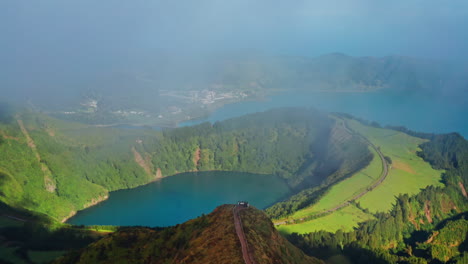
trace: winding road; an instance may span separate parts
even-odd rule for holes
[[[368,187],[362,192],[352,197],[346,201],[335,207],[309,216],[317,217],[336,211],[342,208],[348,206],[352,202],[360,198],[380,185],[386,178],[388,174],[389,169],[389,165],[386,160],[384,156],[378,147],[377,147],[371,142],[366,138],[360,134],[351,130],[347,125],[346,121],[342,119],[342,124],[344,128],[349,134],[357,136],[362,139],[377,152],[381,160],[383,169],[378,181],[374,183]],[[305,218],[301,218],[299,219],[289,219],[288,221],[296,222],[300,222],[305,220]],[[286,220],[281,222],[275,222],[274,225],[282,225],[287,224]]]
[[[233,209],[234,221],[235,229],[240,241],[242,252],[243,257],[245,264],[253,264],[257,263],[254,260],[253,256],[253,252],[249,249],[247,241],[242,224],[241,218],[239,212],[245,208],[245,207],[234,205]]]

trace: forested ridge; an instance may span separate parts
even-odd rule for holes
[[[126,129],[97,127],[58,120],[42,114],[25,111],[13,113],[0,124],[0,174],[2,178],[0,200],[12,206],[28,209],[46,214],[60,220],[70,216],[76,211],[95,204],[108,197],[109,191],[135,187],[178,173],[194,171],[235,171],[277,175],[283,178],[295,193],[321,184],[327,186],[363,166],[372,157],[366,146],[353,138],[333,119],[313,109],[289,108],[273,110],[215,123],[158,131],[151,129]],[[305,205],[309,200],[300,202]],[[297,207],[290,207],[289,212]]]
[[[339,118],[352,118],[345,115],[327,115],[311,109],[287,108],[257,113],[212,124],[207,122],[196,126],[165,130],[104,128],[57,120],[42,114],[25,111],[2,114],[0,128],[0,200],[5,208],[25,208],[60,220],[74,212],[94,204],[107,197],[109,191],[134,187],[178,173],[194,171],[237,171],[266,174],[275,174],[283,178],[295,194],[265,210],[269,216],[275,218],[286,216],[317,201],[331,186],[365,167],[373,157],[366,144],[355,135],[346,131]],[[465,263],[467,259],[467,226],[468,196],[465,189],[468,183],[468,142],[458,134],[437,135],[417,133],[396,127],[392,129],[428,139],[420,148],[418,155],[437,169],[445,170],[442,187],[429,186],[416,195],[400,195],[389,213],[373,213],[375,219],[362,223],[352,232],[339,231],[332,233],[322,231],[302,235],[292,234],[287,239],[310,255],[334,263]],[[66,228],[49,234],[48,228],[31,220],[29,229],[8,229],[14,234],[23,234],[26,248],[41,247],[38,239],[26,239],[30,234],[39,232],[49,239],[65,234],[72,244],[88,243],[94,239]],[[373,127],[379,124],[369,123]]]
[[[329,259],[333,263],[468,263],[468,245],[467,241],[468,227],[466,218],[468,207],[468,199],[465,189],[468,179],[468,142],[457,133],[443,135],[431,135],[432,140],[421,145],[421,151],[419,155],[431,164],[435,169],[444,169],[443,180],[445,187],[437,187],[429,186],[415,196],[400,195],[393,209],[388,213],[379,213],[375,214],[376,219],[362,223],[354,232],[343,232],[339,230],[335,233],[323,232],[316,232],[303,235],[293,234],[289,236],[290,241],[301,248],[307,253],[320,258]]]
[[[211,213],[172,227],[161,229],[138,227],[126,227],[78,251],[72,252],[52,263],[187,263],[244,263],[241,252],[238,238],[234,230],[233,211],[233,204],[218,207]],[[251,207],[241,211],[243,225],[249,245],[252,249],[255,262],[260,264],[307,263],[324,263],[317,259],[306,255],[281,236],[266,215],[261,210]]]
[[[304,189],[284,201],[279,202],[266,209],[266,213],[272,218],[278,218],[287,216],[318,201],[321,196],[328,191],[330,187],[338,182],[347,178],[368,165],[373,158],[373,154],[369,151],[368,147],[358,135],[351,133],[345,129],[342,122],[338,122],[333,129],[331,134],[339,140],[329,141],[328,152],[324,152],[323,158],[329,160],[337,159],[342,161],[341,165],[339,170],[324,169],[326,179],[319,184],[310,188]],[[309,173],[307,170],[302,170],[303,175]]]

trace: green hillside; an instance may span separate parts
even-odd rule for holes
[[[47,263],[71,250],[75,250],[83,247],[99,239],[108,234],[110,230],[104,231],[99,229],[105,228],[115,230],[115,227],[79,227],[58,223],[49,217],[45,215],[21,209],[17,209],[0,202],[0,263],[32,263],[37,264]]]
[[[355,57],[339,53],[332,53],[313,58],[285,56],[281,57],[254,57],[231,60],[225,63],[219,63],[219,70],[211,76],[221,76],[220,80],[227,86],[241,87],[254,89],[258,86],[268,89],[276,88],[285,89],[307,89],[335,91],[370,91],[378,89],[407,90],[421,89],[428,92],[437,90],[436,85],[440,80],[449,82],[450,78],[449,72],[454,71],[446,63],[401,56],[373,57]],[[252,83],[258,84],[252,87]]]
[[[24,111],[16,114],[7,122],[0,124],[2,139],[0,146],[0,170],[2,181],[0,200],[12,206],[44,213],[58,220],[64,220],[77,211],[95,204],[107,198],[109,191],[136,187],[164,177],[184,172],[217,170],[249,172],[263,174],[275,174],[285,179],[291,188],[297,192],[321,184],[330,184],[360,169],[370,158],[370,154],[362,143],[354,142],[354,138],[345,131],[343,127],[325,115],[314,110],[290,108],[258,113],[213,124],[206,123],[197,126],[157,131],[150,129],[123,129],[91,126],[58,120],[42,114]]]
[[[147,228],[127,228],[112,234],[98,241],[79,251],[71,253],[53,263],[199,263],[244,263],[239,240],[234,227],[233,214],[233,205],[222,205],[209,214],[189,221],[180,225],[159,230]],[[251,207],[242,211],[241,217],[246,235],[247,241],[252,250],[255,262],[268,264],[273,263],[324,263],[316,258],[307,256],[279,235],[266,215],[261,211]]]
[[[385,212],[390,210],[395,203],[395,198],[401,194],[417,194],[422,189],[430,185],[438,187],[443,185],[441,182],[441,174],[445,171],[432,168],[429,163],[423,160],[417,153],[421,150],[419,146],[428,140],[410,136],[400,132],[364,126],[355,121],[351,121],[350,126],[358,132],[362,134],[374,144],[380,148],[384,155],[391,159],[391,169],[386,180],[376,188],[358,200],[362,208],[367,209],[371,212]]]
[[[258,263],[269,263],[279,258],[284,263],[300,263],[308,258],[279,235],[268,217],[274,218],[278,228],[295,245],[311,256],[333,263],[463,263],[467,260],[466,235],[468,148],[468,142],[458,134],[430,135],[396,128],[385,129],[342,114],[326,115],[311,109],[292,108],[272,110],[216,123],[158,131],[151,129],[128,129],[92,126],[58,120],[43,114],[23,111],[0,117],[0,260],[18,263],[39,263],[66,254],[58,263],[77,262],[88,263],[100,260],[106,262],[152,260],[157,256],[158,261],[179,258],[194,262],[207,263],[208,256],[215,256],[217,263],[239,260],[239,246],[232,236],[232,212],[224,205],[208,216],[203,216],[181,225],[164,229],[126,228],[106,236],[109,232],[116,231],[118,227],[77,227],[58,222],[63,219],[106,198],[110,191],[138,186],[181,172],[220,170],[272,174],[282,177],[294,192],[292,196],[268,208],[265,214],[253,209],[244,211],[243,220],[247,238],[253,242]]]
[[[417,154],[431,164],[435,170],[445,170],[442,177],[443,185],[429,186],[412,195],[398,195],[395,204],[389,212],[373,213],[375,219],[362,223],[353,230],[339,230],[335,232],[318,231],[301,235],[293,234],[289,236],[290,241],[304,250],[308,254],[325,259],[341,258],[350,263],[465,263],[468,257],[466,243],[468,235],[466,220],[468,208],[468,197],[466,193],[466,188],[468,181],[468,142],[458,134],[436,135],[419,134],[431,140],[420,145],[421,151]]]
[[[280,219],[274,222],[280,223],[286,221],[292,224],[278,226],[280,231],[286,233],[306,233],[321,230],[332,232],[339,230],[350,231],[360,223],[374,218],[374,214],[378,212],[388,212],[394,205],[397,197],[401,194],[415,194],[427,186],[443,186],[440,182],[442,171],[431,168],[430,164],[418,156],[419,146],[428,140],[415,137],[393,130],[367,126],[355,120],[346,119],[344,122],[354,131],[368,139],[373,145],[379,149],[387,159],[391,161],[389,172],[384,181],[371,190],[369,188],[380,179],[382,171],[382,162],[374,149],[370,149],[375,156],[369,165],[350,177],[334,185],[313,205],[298,211],[284,219]],[[367,192],[362,197],[353,200],[354,204],[345,205],[351,208],[343,208],[322,217],[313,216],[337,207],[363,192]],[[297,220],[315,218],[309,221]]]

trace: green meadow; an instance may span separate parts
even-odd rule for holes
[[[297,224],[289,225],[282,225],[277,227],[280,232],[284,234],[297,233],[301,234],[308,233],[321,230],[325,230],[331,232],[335,232],[340,229],[344,231],[351,231],[358,226],[358,223],[366,221],[375,218],[371,215],[365,213],[352,204],[329,215],[301,223]]]
[[[379,147],[383,154],[391,158],[392,164],[387,177],[385,181],[376,188],[358,200],[362,207],[368,209],[372,212],[388,212],[392,207],[398,194],[416,194],[422,189],[430,185],[439,186],[444,186],[440,183],[442,171],[433,169],[430,164],[426,162],[416,154],[420,150],[419,145],[427,141],[419,138],[410,136],[401,132],[391,130],[365,126],[356,121],[352,120],[347,123],[353,130],[363,135],[371,141],[375,146]]]
[[[373,159],[369,165],[351,177],[338,183],[331,188],[329,192],[322,197],[319,202],[302,210],[296,212],[291,217],[295,219],[303,217],[333,208],[339,205],[365,190],[370,185],[378,179],[382,171],[382,164],[378,155],[374,149],[370,148],[369,149],[374,156]]]
[[[365,137],[377,147],[386,156],[391,158],[392,162],[386,179],[377,187],[356,201],[364,209],[368,209],[371,213],[380,212],[386,212],[390,210],[399,194],[416,194],[422,189],[430,185],[441,186],[441,171],[435,170],[416,154],[421,144],[427,141],[404,133],[392,130],[366,126],[355,120],[347,120],[349,127]],[[382,163],[374,149],[369,148],[375,156],[368,166],[350,177],[333,186],[316,204],[294,213],[290,218],[299,219],[336,207],[367,188],[380,177],[382,170]],[[359,223],[371,219],[372,215],[366,214],[354,206],[348,206],[326,216],[299,224],[279,226],[279,230],[283,233],[304,233],[322,230],[332,232],[341,229],[349,231]]]

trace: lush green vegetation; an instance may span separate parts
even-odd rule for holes
[[[375,218],[372,215],[364,212],[360,209],[353,205],[349,205],[339,210],[329,214],[324,215],[312,220],[300,223],[287,225],[281,225],[277,228],[281,233],[285,235],[295,233],[301,234],[325,230],[330,232],[334,232],[338,230],[351,231],[358,226],[358,224]]]
[[[321,189],[360,169],[372,157],[363,143],[355,140],[334,120],[314,110],[292,108],[267,111],[213,124],[206,123],[197,126],[157,131],[150,129],[124,129],[97,127],[62,121],[40,114],[25,111],[17,114],[7,123],[0,124],[3,142],[0,146],[0,167],[1,187],[0,200],[10,205],[44,213],[60,221],[77,211],[92,205],[106,198],[109,191],[134,187],[181,172],[218,170],[247,172],[278,175],[286,180],[290,187],[297,192],[322,184]],[[297,208],[309,205],[308,197]],[[296,210],[289,207],[286,211]]]
[[[326,259],[332,257],[340,256],[350,263],[465,263],[467,259],[467,221],[468,199],[464,190],[468,180],[468,142],[457,134],[431,136],[433,140],[420,144],[421,150],[418,154],[432,165],[436,170],[445,170],[443,177],[444,186],[429,186],[416,195],[399,195],[394,206],[389,212],[375,213],[375,219],[361,224],[354,230],[350,232],[339,230],[334,233],[322,231],[301,235],[293,234],[289,236],[290,241],[297,245],[313,256]]]
[[[320,185],[304,190],[284,201],[276,204],[266,210],[267,214],[273,218],[288,217],[302,209],[306,210],[307,207],[321,199],[329,190],[335,188],[336,184],[342,180],[348,181],[347,177],[353,175],[361,169],[367,166],[373,159],[373,155],[364,142],[356,135],[348,132],[340,121],[336,123],[331,134],[335,139],[330,142],[329,150],[322,153],[326,159],[334,159],[338,158],[342,163],[340,169],[333,171],[327,169],[328,175],[325,180]],[[376,165],[372,164],[368,166],[372,168]]]
[[[142,150],[154,157],[152,161],[153,165],[161,169],[163,175],[170,175],[182,171],[205,170],[224,170],[245,171],[268,174],[276,174],[286,179],[292,187],[302,188],[306,181],[302,178],[298,177],[297,173],[303,164],[310,160],[318,161],[322,158],[317,154],[322,146],[318,139],[328,141],[329,133],[332,122],[325,117],[313,111],[293,109],[285,109],[250,115],[218,123],[212,125],[208,123],[193,127],[187,127],[162,132],[164,140],[154,139],[142,139],[145,143]],[[197,151],[199,151],[199,162],[194,162]]]
[[[46,263],[71,250],[80,248],[102,237],[106,233],[91,231],[83,227],[74,227],[69,225],[58,223],[47,216],[21,209],[17,209],[0,202],[0,263]],[[118,228],[112,227],[116,230]]]
[[[337,205],[374,182],[382,169],[375,152],[360,138],[346,129],[340,117],[328,117],[313,110],[301,109],[281,109],[251,115],[222,122],[161,131],[93,127],[57,120],[41,114],[27,112],[4,116],[0,125],[0,254],[16,261],[28,263],[33,258],[47,260],[66,251],[82,247],[97,239],[105,232],[118,230],[114,227],[74,227],[56,222],[72,213],[105,199],[109,191],[136,186],[181,172],[219,170],[275,174],[281,176],[297,194],[269,208],[266,213],[273,217],[304,217]],[[279,231],[290,234],[289,240],[310,255],[337,263],[462,263],[467,260],[467,196],[465,188],[468,184],[468,142],[457,134],[431,135],[378,128],[378,124],[364,125],[354,120],[347,120],[350,127],[378,147],[392,167],[385,182],[355,202],[331,214],[296,225],[282,225]],[[211,217],[202,217],[168,229],[152,229],[130,228],[115,233],[83,250],[66,256],[64,262],[83,257],[81,261],[110,260],[128,261],[139,255],[151,260],[155,255],[161,260],[184,256],[191,260],[203,262],[202,255],[194,255],[189,249],[207,250],[206,255],[239,259],[229,251],[239,246],[227,231],[233,216],[221,210]],[[278,251],[287,252],[285,261],[304,257],[282,241],[264,215],[245,215],[249,238],[258,242],[258,251],[274,250],[264,255],[273,260]],[[224,249],[213,247],[223,240]],[[39,213],[24,211],[22,207]]]
[[[313,205],[298,211],[284,219],[277,220],[276,222],[292,221],[290,219],[314,219],[305,222],[301,221],[297,222],[291,226],[281,226],[280,231],[287,232],[307,233],[318,230],[333,232],[339,229],[350,231],[359,223],[374,218],[372,213],[389,211],[395,202],[395,197],[401,194],[415,194],[428,185],[441,186],[440,180],[442,171],[434,169],[418,155],[419,145],[427,141],[397,131],[379,128],[378,124],[364,125],[348,116],[344,118],[350,128],[365,137],[385,155],[385,159],[390,163],[390,168],[387,176],[383,182],[377,187],[356,200],[356,209],[341,209],[323,217],[312,217],[316,214],[334,208],[348,201],[353,197],[365,191],[382,176],[382,162],[373,148],[374,157],[371,163],[365,168],[346,179],[334,185]]]
[[[373,159],[368,166],[350,177],[336,184],[314,205],[294,213],[290,218],[300,218],[329,209],[333,208],[337,206],[363,191],[381,176],[382,168],[382,164],[376,152],[374,150],[370,151],[374,154]]]
[[[126,143],[108,144],[113,149],[105,149],[100,145],[84,144],[61,132],[57,126],[62,123],[52,123],[53,120],[43,116],[29,113],[17,117],[22,120],[33,142],[29,142],[22,132],[18,123],[2,124],[0,129],[8,136],[7,142],[0,146],[0,169],[3,173],[1,177],[5,179],[2,183],[0,199],[13,206],[26,208],[47,214],[60,220],[74,211],[84,207],[95,199],[106,196],[108,191],[124,185],[121,179],[134,174],[133,184],[138,183],[143,184],[147,182],[147,177],[132,160],[130,155],[115,150]],[[50,171],[53,186],[55,190],[47,190],[46,181],[46,171]],[[107,177],[107,189],[87,179],[103,179]],[[119,165],[113,167],[111,162],[122,161]],[[95,150],[86,152],[91,148]],[[115,143],[118,139],[114,137]]]
[[[440,182],[442,171],[433,169],[430,165],[420,157],[417,156],[417,152],[420,151],[419,146],[425,142],[425,140],[402,133],[390,130],[365,126],[356,121],[349,121],[350,125],[352,129],[363,135],[371,141],[374,145],[378,146],[383,154],[390,158],[392,162],[390,171],[385,181],[376,188],[358,200],[362,208],[367,209],[372,212],[385,212],[391,209],[395,201],[395,197],[401,194],[417,194],[421,189],[431,185],[436,186],[443,186]]]
[[[459,256],[461,252],[468,251],[467,239],[466,234],[468,234],[468,221],[464,219],[458,219],[460,220],[449,221],[440,229],[435,230],[432,234],[427,241],[425,245],[421,246],[420,245],[420,249],[430,253],[431,258],[446,262],[455,257]]]

